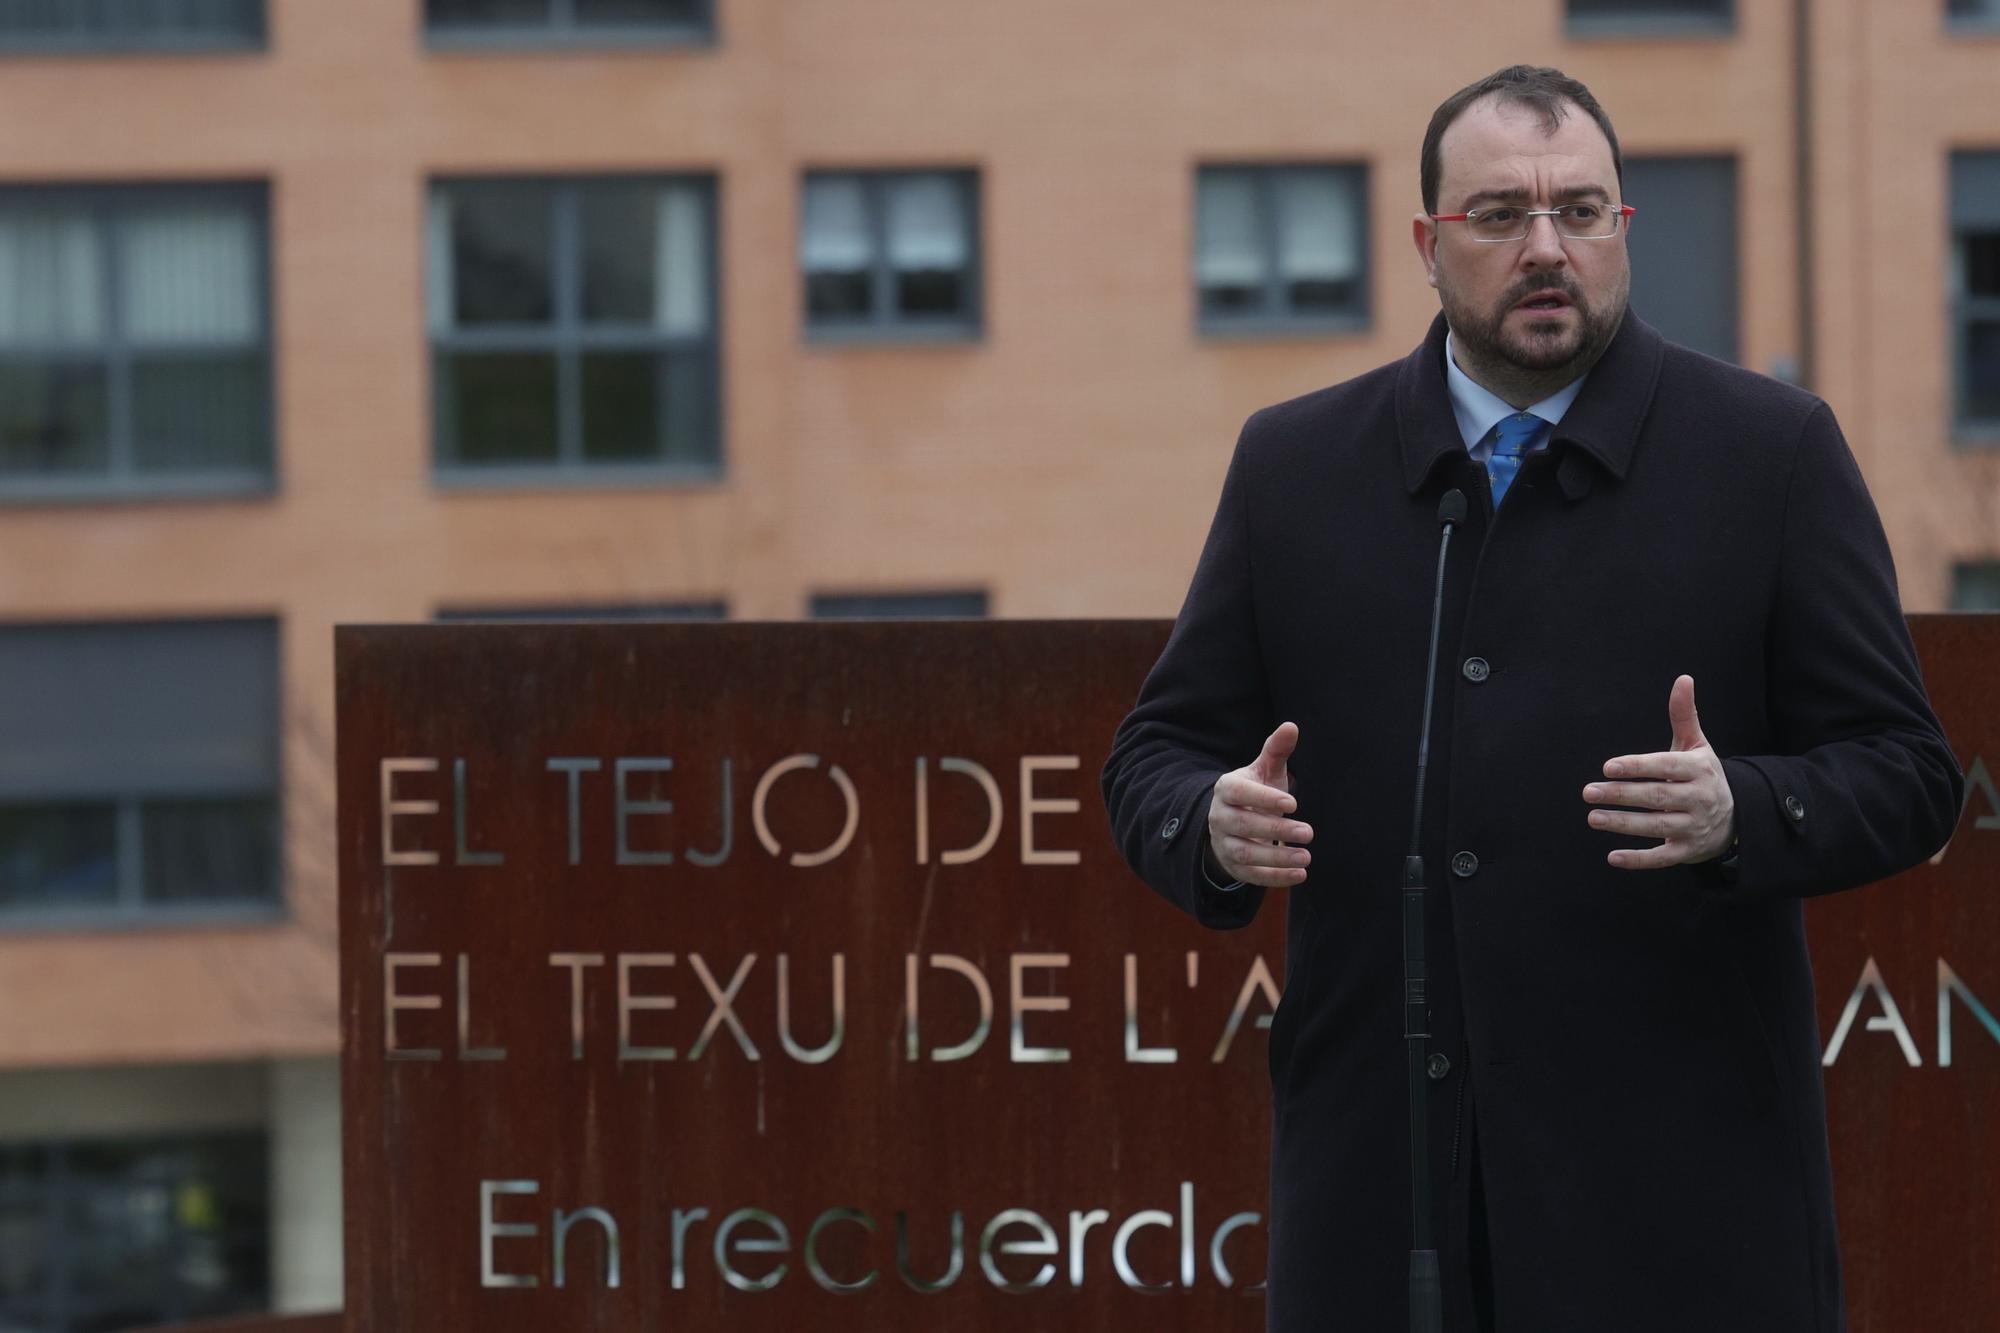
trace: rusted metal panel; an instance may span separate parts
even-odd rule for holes
[[[1103,754],[1166,627],[1129,623],[345,628],[338,641],[349,1312],[357,1329],[621,1328],[1018,1327],[1259,1327],[1267,1125],[1264,1030],[1282,946],[1279,914],[1238,937],[1204,933],[1136,883],[1115,856],[1095,786]],[[383,865],[383,759],[435,762],[393,773],[393,800],[437,804],[438,811],[395,815],[393,850],[437,852],[437,865]],[[620,1286],[609,1287],[602,1221],[573,1223],[560,1290],[551,1251],[556,1212],[599,1207],[619,1226]],[[398,992],[438,1006],[396,1010],[397,1041],[436,1058],[386,1059],[384,972],[393,957]],[[538,1229],[493,1241],[494,1279],[532,1279],[534,1287],[482,1286],[481,1181],[497,1223]],[[1126,1050],[1126,959],[1137,991],[1136,1049]],[[1133,1289],[1119,1265],[1135,1283],[1186,1288],[1165,1302]],[[918,1002],[914,1061],[907,998],[913,955]],[[618,784],[626,788],[625,860],[619,865]],[[845,992],[839,1019],[830,1001],[837,965]],[[463,760],[463,839],[453,811]]]
[[[1135,882],[1110,847],[1094,775],[1168,627],[1156,622],[344,627],[337,633],[348,1328],[361,1330],[917,1327],[1259,1329],[1268,1110],[1263,1028],[1283,957],[1280,912],[1231,935],[1200,931]],[[1831,1035],[1871,956],[1920,1049],[1912,1069],[1868,990],[1828,1081],[1851,1305],[1859,1328],[1971,1329],[2000,1302],[1991,1130],[2000,1047],[1965,1002],[1954,1000],[1954,1062],[1937,1067],[1935,993],[1941,957],[1970,994],[2000,1004],[1993,874],[2000,810],[1977,790],[1941,863],[1810,907],[1824,1033]],[[1981,685],[2000,621],[1953,616],[1914,622],[1929,681],[1968,768],[1998,733]],[[618,1228],[619,1285],[609,1285],[608,1219]]]
[[[1938,859],[1888,882],[1810,902],[1807,916],[1824,1050],[1834,1059],[1824,1071],[1848,1305],[1855,1330],[1936,1330],[1940,1333],[1987,1333],[2000,1324],[2000,1069],[2000,1030],[1977,1011],[2000,1012],[2000,802],[1991,773],[2000,762],[2000,672],[2000,615],[1913,616],[1910,623],[1935,707],[1971,782],[1955,835]],[[1852,1004],[1854,1015],[1843,1035],[1840,1022]]]

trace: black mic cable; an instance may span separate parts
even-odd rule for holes
[[[1431,1214],[1427,1087],[1425,1074],[1426,1046],[1430,1036],[1425,941],[1425,869],[1420,847],[1423,807],[1436,680],[1447,552],[1454,527],[1465,519],[1468,505],[1463,491],[1453,488],[1442,497],[1437,514],[1442,528],[1433,605],[1411,832],[1402,881],[1402,933],[1404,962],[1403,1031],[1407,1052],[1412,1203],[1412,1242],[1408,1276],[1410,1333],[1442,1333],[1441,1279]]]

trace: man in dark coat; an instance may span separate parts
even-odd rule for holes
[[[1469,497],[1447,570],[1422,844],[1430,869],[1429,1155],[1448,1329],[1530,1333],[1834,1333],[1844,1326],[1816,1020],[1800,898],[1877,881],[1943,845],[1961,806],[1961,776],[1924,693],[1879,519],[1828,406],[1810,394],[1668,343],[1627,309],[1626,211],[1611,123],[1587,90],[1556,71],[1511,68],[1454,95],[1431,122],[1414,239],[1443,314],[1409,358],[1253,415],[1241,434],[1184,608],[1104,768],[1103,789],[1123,855],[1151,886],[1208,926],[1247,925],[1269,889],[1287,890],[1287,981],[1269,1039],[1274,1107],[1268,1327],[1388,1333],[1404,1328],[1411,1212],[1398,913],[1444,493]]]

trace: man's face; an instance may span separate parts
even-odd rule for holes
[[[1416,241],[1457,342],[1481,365],[1510,367],[1536,375],[1589,369],[1617,330],[1629,296],[1629,268],[1624,229],[1606,239],[1565,239],[1555,230],[1552,218],[1536,217],[1525,240],[1487,244],[1473,239],[1463,222],[1434,223],[1420,213],[1415,229]],[[1568,202],[1622,203],[1608,141],[1587,113],[1572,105],[1553,134],[1545,134],[1537,113],[1491,96],[1466,109],[1446,130],[1439,145],[1438,213],[1455,214],[1500,203],[1542,209]]]

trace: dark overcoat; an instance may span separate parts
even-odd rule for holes
[[[1410,1208],[1398,886],[1409,831],[1442,495],[1456,486],[1470,501],[1448,565],[1422,848],[1428,859],[1432,1018],[1429,1145],[1449,1329],[1468,1330],[1468,1142],[1477,1133],[1500,1333],[1832,1333],[1845,1328],[1815,1013],[1800,898],[1870,883],[1917,862],[1946,842],[1960,807],[1961,776],[1923,690],[1880,521],[1828,406],[1808,393],[1669,343],[1630,313],[1543,451],[1527,460],[1496,515],[1484,469],[1465,450],[1447,395],[1442,318],[1408,359],[1254,414],[1242,430],[1183,610],[1106,762],[1103,789],[1121,852],[1144,881],[1208,926],[1242,927],[1259,911],[1263,890],[1218,893],[1204,879],[1205,813],[1218,775],[1250,762],[1280,720],[1302,732],[1291,765],[1300,817],[1316,830],[1308,881],[1285,895],[1288,976],[1268,1042],[1274,1114],[1268,1327],[1288,1333],[1403,1329]],[[1741,833],[1737,863],[1630,872],[1606,864],[1609,849],[1654,845],[1588,828],[1581,790],[1613,755],[1669,749],[1668,694],[1677,674],[1692,674],[1703,732],[1723,759]]]

